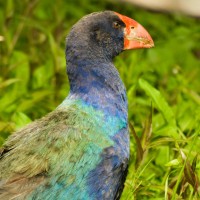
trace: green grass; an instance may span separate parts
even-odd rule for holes
[[[50,1],[45,0],[21,1],[8,0],[0,2],[0,35],[4,36],[4,41],[0,42],[0,143],[2,144],[8,135],[33,120],[39,118],[54,109],[65,97],[69,90],[68,81],[65,72],[66,67],[64,50],[65,46],[65,38],[71,27],[76,21],[84,15],[99,10],[111,9],[131,17],[140,22],[151,34],[155,42],[155,48],[149,49],[125,52],[115,59],[115,63],[127,88],[129,104],[129,117],[131,125],[131,156],[128,176],[121,200],[130,199],[153,199],[157,200],[162,199],[189,199],[193,200],[198,199],[200,170],[199,154],[200,144],[200,63],[200,20],[177,14],[158,13],[147,11],[128,4],[103,1],[87,0]]]

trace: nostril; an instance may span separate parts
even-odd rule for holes
[[[136,27],[132,26],[131,25],[131,29],[134,29]]]

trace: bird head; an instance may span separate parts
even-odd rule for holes
[[[124,50],[132,49],[145,48],[150,48],[154,46],[154,43],[149,33],[146,31],[144,27],[134,20],[128,17],[122,15],[118,13],[111,11],[106,11],[102,12],[98,12],[90,14],[84,17],[75,24],[72,29],[68,37],[67,45],[68,47],[79,48],[83,50],[89,54],[94,54],[96,59],[99,56],[105,56],[111,59],[120,53]]]

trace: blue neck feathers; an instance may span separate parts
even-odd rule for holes
[[[81,62],[81,61],[74,66],[72,62],[68,64],[68,73],[70,84],[70,93],[67,99],[78,99],[83,100],[83,102],[94,107],[96,109],[101,110],[106,114],[116,116],[127,120],[127,101],[126,92],[123,84],[116,69],[112,63],[113,62],[105,62],[105,59],[104,62],[100,61],[95,63],[90,61],[86,62],[86,61]]]

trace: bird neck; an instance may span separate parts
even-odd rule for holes
[[[68,64],[67,71],[69,79],[70,85],[70,91],[69,95],[66,99],[82,100],[86,104],[95,108],[95,109],[103,111],[106,115],[110,115],[120,117],[127,121],[127,102],[126,91],[123,83],[116,68],[112,63],[113,62],[103,58],[93,59],[89,59],[83,58],[77,56],[73,63],[72,59]]]
[[[109,48],[102,42],[103,40],[99,43],[95,40],[93,35],[88,34],[88,31],[84,32],[84,31],[80,34],[80,30],[78,31],[73,31],[69,34],[67,42],[66,52],[67,66],[67,72],[69,80],[70,86],[70,93],[67,99],[79,99],[88,105],[92,106],[96,109],[100,110],[109,115],[118,116],[127,120],[127,102],[126,91],[118,72],[112,62],[113,57],[115,57],[121,50],[121,48]],[[75,30],[78,27],[74,27]]]

